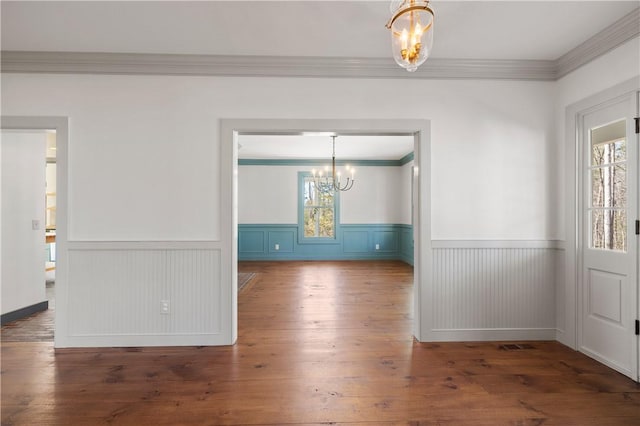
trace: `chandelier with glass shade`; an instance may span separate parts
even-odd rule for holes
[[[434,14],[429,5],[429,1],[421,0],[393,0],[390,7],[393,14],[386,26],[391,32],[393,56],[398,65],[413,73],[428,57],[431,53],[433,41],[433,34]]]
[[[335,148],[335,140],[337,136],[333,134],[332,139],[332,158],[331,169],[326,165],[323,170],[312,169],[312,174],[315,188],[322,193],[331,193],[341,191],[347,191],[351,189],[355,181],[354,177],[355,173],[355,169],[349,165],[345,165],[346,175],[346,179],[343,180],[342,172],[336,169]]]

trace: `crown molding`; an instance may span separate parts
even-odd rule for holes
[[[398,67],[391,58],[290,57],[156,54],[112,53],[55,52],[1,51],[1,65],[3,73],[52,73],[95,74],[160,75],[271,77],[364,78],[456,79],[505,79],[528,80],[555,80],[554,61],[451,59],[432,58],[416,72],[410,73]]]
[[[327,164],[327,159],[238,159],[238,165],[241,166],[323,166]],[[336,160],[336,165],[341,166],[347,165],[368,167],[372,166],[381,167],[399,167],[405,164],[402,159],[400,160],[374,160],[352,159],[350,160]]]
[[[554,81],[640,34],[640,7],[636,9],[556,60],[500,60],[431,58],[416,72],[410,73],[398,67],[391,58],[292,57],[261,56],[155,54],[75,52],[2,51],[0,61],[2,73],[114,74],[137,75],[175,75],[198,76],[342,78],[443,79],[484,79]]]
[[[573,49],[556,60],[557,74],[556,78],[560,78],[624,43],[640,35],[640,7],[639,7]]]

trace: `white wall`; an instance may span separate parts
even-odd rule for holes
[[[239,166],[238,183],[238,219],[240,224],[296,224],[298,220],[298,171],[311,171],[312,166],[248,166]],[[340,193],[340,224],[410,224],[410,213],[402,199],[410,183],[409,177],[403,180],[402,168],[398,166],[356,166],[356,182],[351,190]]]
[[[156,322],[158,301],[147,302],[155,280],[141,280],[143,289],[122,285],[105,292],[102,280],[77,281],[92,267],[91,252],[113,241],[131,242],[117,247],[138,253],[140,240],[145,250],[158,250],[153,241],[183,241],[182,248],[200,241],[211,243],[205,250],[229,250],[219,246],[221,213],[220,192],[220,166],[219,118],[414,119],[431,120],[432,235],[434,239],[544,240],[557,238],[554,143],[553,106],[555,82],[492,81],[252,78],[156,76],[2,74],[2,110],[4,115],[69,116],[69,250],[73,252],[73,263],[69,263],[69,324],[83,323],[81,336],[64,324],[56,334],[56,346],[135,344],[135,335],[149,344],[197,343],[197,334],[183,341],[175,333],[143,335],[148,321]],[[97,302],[96,294],[100,294],[100,304],[116,306],[124,298],[139,306],[151,306],[145,317],[132,316],[124,328],[109,334],[104,322],[83,309]],[[213,310],[223,316],[221,331],[231,327],[226,316],[228,301],[212,299],[184,323],[177,313],[164,319],[172,323],[167,329],[186,331]],[[200,288],[181,275],[166,284],[168,293],[179,291],[191,298],[198,294]],[[132,266],[128,276],[147,276],[148,265]],[[345,220],[360,223],[365,219],[356,208]],[[207,272],[207,279],[220,281],[220,274],[216,270]],[[204,335],[202,344],[227,341]],[[388,216],[388,212],[376,212],[375,221]],[[359,169],[358,178],[364,182],[367,173]],[[401,214],[393,222],[410,222]],[[408,197],[393,194],[394,201]],[[82,293],[72,290],[83,285]],[[173,244],[161,246],[172,251]],[[400,98],[396,93],[411,93]]]
[[[640,38],[635,38],[560,79],[556,84],[556,92],[554,110],[556,126],[555,138],[558,142],[555,146],[553,154],[556,164],[554,169],[560,172],[552,178],[559,182],[557,196],[559,236],[566,241],[564,255],[560,261],[563,274],[556,289],[557,335],[558,340],[574,348],[577,344],[576,301],[577,290],[576,263],[578,254],[575,249],[576,228],[575,209],[575,156],[574,152],[575,138],[571,128],[567,129],[567,109],[572,105],[598,93],[631,79],[637,80],[636,88],[640,88]]]
[[[1,309],[2,314],[10,312],[45,301],[45,207],[44,203],[45,187],[45,146],[46,137],[44,132],[34,133],[2,131],[2,136],[0,141],[2,185],[1,191],[2,203],[2,232],[1,285],[2,296]],[[32,220],[39,220],[40,230],[32,230]]]
[[[311,170],[295,166],[238,166],[238,224],[293,224],[297,223],[298,170]]]
[[[401,217],[398,223],[411,225],[413,223],[412,216],[412,185],[413,177],[412,173],[413,169],[414,161],[410,161],[410,162],[402,166],[400,172],[401,176],[400,178],[401,184],[399,188],[400,193]]]
[[[401,167],[372,167],[356,166],[356,181],[352,190],[341,194],[341,223],[348,224],[379,224],[383,223],[402,224],[405,215],[401,196],[403,191],[402,187],[410,183],[402,181]]]
[[[2,78],[2,106],[4,114],[35,115],[66,115],[72,119],[70,203],[71,210],[70,239],[90,240],[113,239],[128,240],[219,239],[218,117],[250,118],[411,118],[432,120],[433,239],[555,239],[555,186],[548,178],[551,173],[553,82],[316,79],[82,75],[30,75],[8,74]],[[407,97],[394,96],[399,92],[413,93]],[[469,220],[468,211],[474,211],[474,220]]]

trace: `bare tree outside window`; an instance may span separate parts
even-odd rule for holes
[[[304,238],[311,238],[315,237],[324,238],[335,238],[335,222],[334,218],[335,210],[335,196],[333,192],[325,192],[319,191],[316,187],[312,177],[305,177],[304,182]]]
[[[625,138],[601,142],[593,137],[595,131],[592,130],[591,165],[590,169],[591,179],[591,211],[590,215],[591,225],[591,248],[621,251],[627,251],[627,219],[626,215],[627,199],[626,166],[626,142]],[[621,124],[617,122],[609,126]]]

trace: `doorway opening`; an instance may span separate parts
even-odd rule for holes
[[[428,274],[422,275],[422,271],[428,270],[430,259],[430,211],[428,207],[429,193],[429,169],[428,164],[429,142],[429,122],[418,120],[222,120],[221,128],[223,176],[228,176],[233,185],[222,188],[222,204],[230,206],[222,220],[221,237],[223,244],[228,240],[231,251],[227,258],[223,258],[223,277],[228,276],[232,284],[229,296],[232,303],[232,311],[231,315],[232,327],[231,343],[237,340],[237,288],[238,246],[249,242],[238,239],[238,151],[243,135],[297,135],[313,133],[332,133],[342,135],[360,136],[383,135],[400,135],[413,137],[414,166],[412,175],[413,185],[413,197],[414,206],[411,218],[413,225],[414,240],[413,321],[413,335],[420,340],[424,340],[424,336],[420,333],[422,322],[427,319],[422,313],[425,307],[423,301],[424,293],[423,289],[429,286]],[[268,250],[280,251],[289,247],[273,241],[274,245],[263,241]]]
[[[26,330],[30,340],[54,340],[55,347],[63,337],[65,328],[66,290],[66,264],[67,218],[66,213],[67,191],[67,159],[68,119],[64,117],[18,117],[2,116],[2,202],[1,206],[2,228],[1,260],[0,265],[1,276],[3,325],[7,320],[24,318],[38,312],[45,311],[47,315]],[[3,328],[3,339],[7,337]],[[19,283],[19,288],[11,283]]]
[[[46,150],[45,185],[46,189],[45,198],[45,230],[46,252],[45,268],[46,282],[46,295],[50,311],[55,311],[55,275],[56,253],[56,193],[56,154],[57,150],[56,141],[56,131],[46,131]]]
[[[241,296],[240,306],[247,309],[249,292],[261,294],[259,298],[251,296],[250,310],[260,309],[260,300],[268,309],[271,284],[271,279],[277,279],[273,269],[290,270],[289,279],[295,280],[297,287],[306,288],[305,292],[289,294],[286,305],[292,310],[301,309],[308,321],[301,321],[298,326],[302,327],[314,318],[336,325],[351,322],[346,313],[354,310],[369,311],[372,317],[381,311],[375,308],[373,298],[387,292],[380,282],[356,291],[359,281],[348,281],[361,268],[366,268],[381,281],[386,275],[390,287],[394,285],[393,274],[387,275],[387,268],[395,268],[402,284],[395,296],[398,308],[405,305],[404,312],[409,319],[412,310],[410,297],[402,298],[398,294],[408,295],[406,276],[413,262],[412,197],[414,135],[410,134],[330,134],[238,134],[238,291]],[[317,300],[324,300],[323,305],[348,304],[349,291],[370,292],[342,314],[334,310],[317,307]],[[396,332],[405,336],[407,324],[398,325]],[[335,168],[335,181],[340,180],[340,191],[332,176]],[[246,331],[247,323],[240,323],[241,329]],[[239,314],[243,319],[245,311],[241,307]],[[265,327],[262,322],[253,327]],[[278,303],[285,301],[281,295]]]
[[[0,144],[2,167],[1,191],[2,197],[2,276],[2,338],[6,341],[54,341],[55,276],[55,130],[32,130],[2,129]]]

